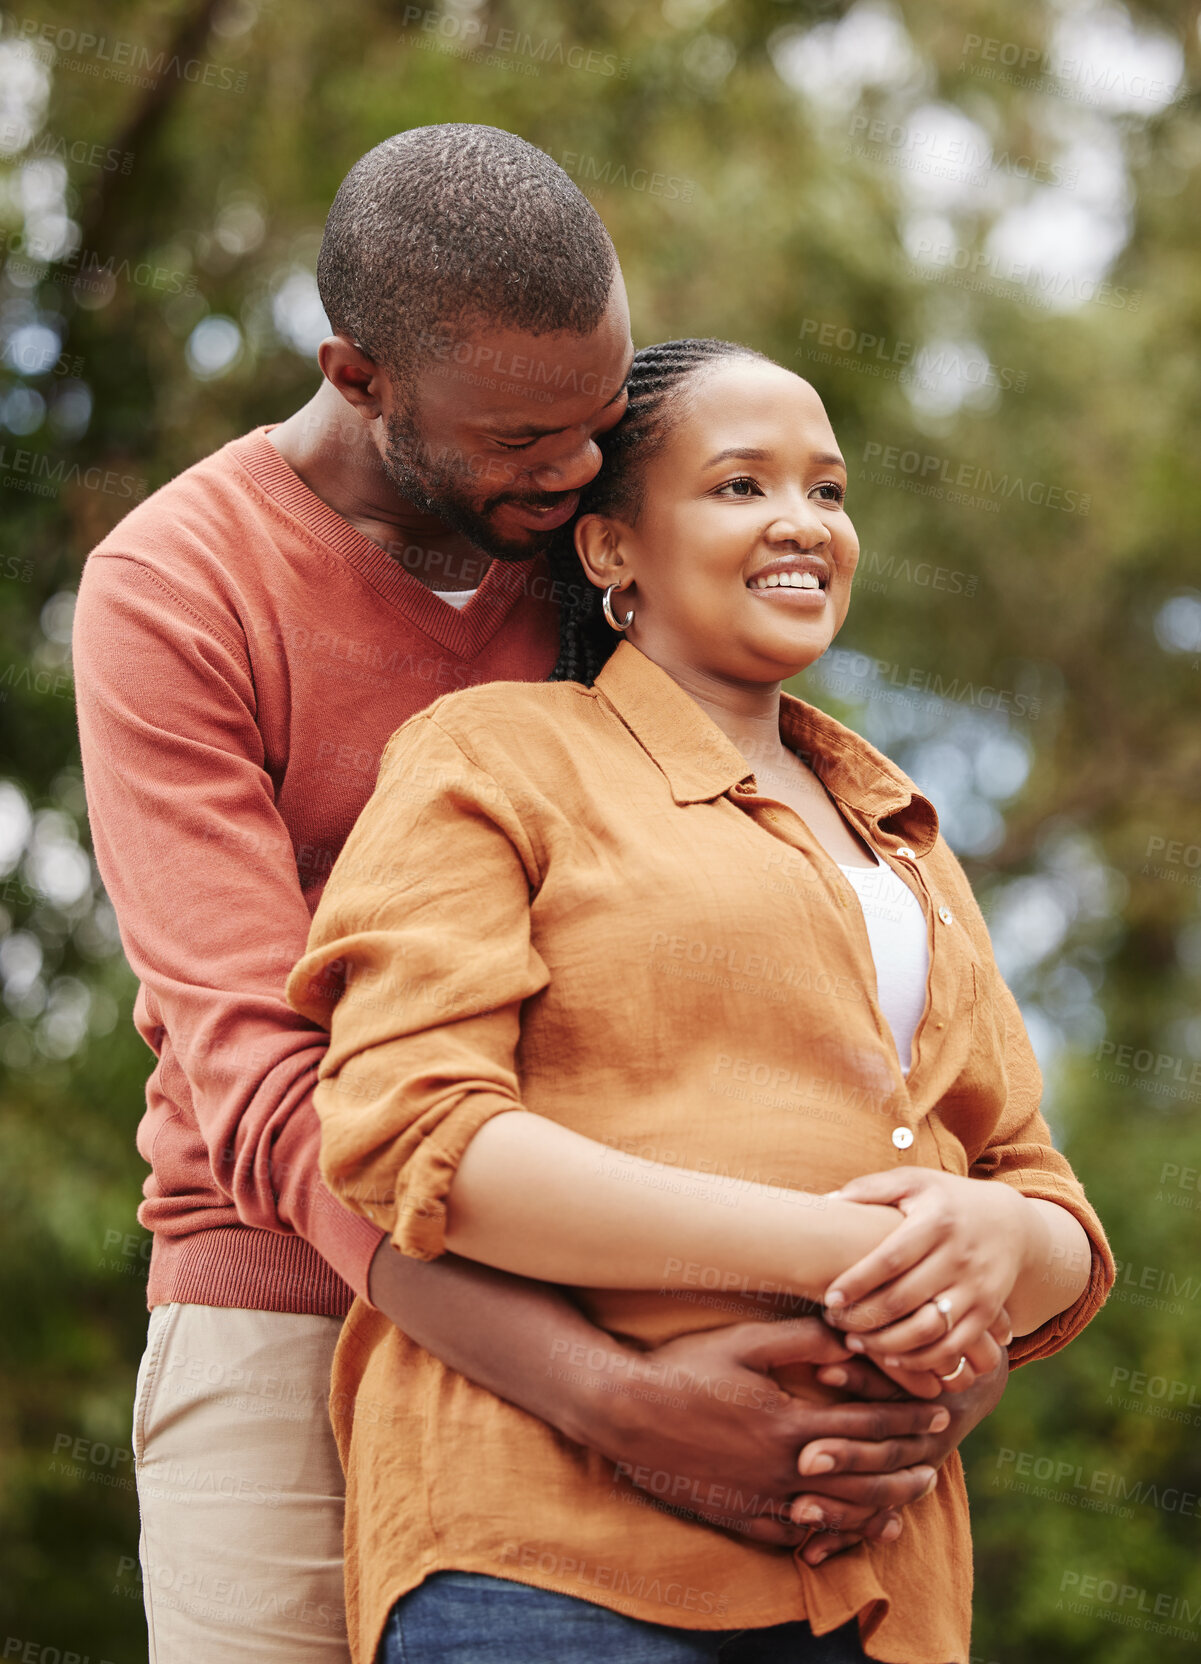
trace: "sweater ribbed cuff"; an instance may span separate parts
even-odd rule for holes
[[[155,1237],[146,1298],[149,1308],[171,1302],[344,1318],[353,1302],[354,1292],[310,1244],[296,1235],[232,1226],[203,1230],[182,1238]],[[381,1233],[348,1215],[351,1226],[362,1226],[378,1242]]]

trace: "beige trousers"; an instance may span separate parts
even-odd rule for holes
[[[327,1412],[332,1357],[341,1325],[339,1319],[169,1303],[153,1310],[137,1384],[132,1442],[141,1519],[140,1556],[152,1664],[348,1664],[342,1584],[343,1477]]]

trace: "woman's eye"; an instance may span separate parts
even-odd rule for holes
[[[743,498],[759,493],[757,482],[748,476],[742,476],[723,483],[718,489],[716,495],[727,494]]]
[[[816,488],[818,492],[825,494],[823,500],[830,503],[841,504],[845,501],[846,488],[836,482],[826,482]]]

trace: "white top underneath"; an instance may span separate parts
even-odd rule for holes
[[[433,591],[439,598],[458,610],[463,610],[478,593],[477,589],[450,591]]]
[[[879,861],[874,868],[838,865],[850,881],[861,904],[877,977],[878,1003],[892,1033],[903,1073],[909,1073],[913,1037],[925,1006],[929,961],[926,920],[919,900],[890,867]]]

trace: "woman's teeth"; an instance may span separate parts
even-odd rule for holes
[[[816,575],[811,572],[785,572],[769,574],[752,579],[747,587],[758,590],[779,587],[787,587],[813,590],[820,589],[821,585]]]

